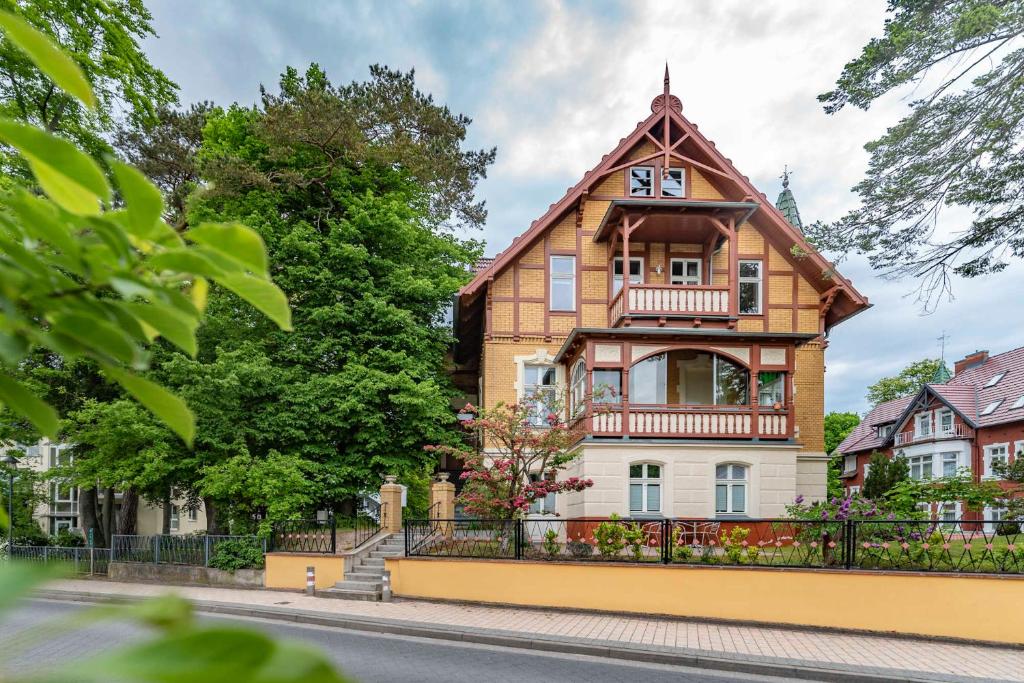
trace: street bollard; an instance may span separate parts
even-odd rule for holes
[[[390,576],[390,571],[384,571],[382,575],[382,587],[381,600],[385,602],[390,602],[392,598],[392,594]]]
[[[312,595],[315,593],[315,566],[307,566],[306,585],[306,593]]]

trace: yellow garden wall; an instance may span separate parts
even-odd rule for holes
[[[594,610],[903,633],[1024,644],[1024,610],[1006,608],[1024,603],[1024,578],[934,575],[914,573],[651,566],[600,564],[390,558],[386,560],[395,596]]]
[[[280,589],[293,589],[304,590],[306,586],[306,570],[309,565],[315,567],[315,588],[320,589],[330,588],[343,579],[344,567],[344,557],[336,555],[308,554],[289,553],[285,554],[268,553],[265,557],[266,562],[265,566],[264,583],[265,588]]]

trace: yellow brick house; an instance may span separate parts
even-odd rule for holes
[[[557,497],[556,512],[570,518],[663,516],[677,518],[776,517],[799,494],[811,500],[826,495],[826,461],[823,437],[824,354],[828,329],[869,306],[867,300],[805,240],[787,180],[776,207],[682,114],[681,100],[670,94],[667,69],[664,90],[651,104],[651,114],[506,249],[484,265],[459,295],[456,308],[457,356],[463,386],[485,407],[547,392],[563,392],[580,454],[568,474],[593,479],[592,489]]]

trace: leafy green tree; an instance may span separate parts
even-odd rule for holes
[[[71,57],[95,96],[98,106],[90,108],[60,82],[53,80],[12,39],[0,42],[0,117],[20,120],[69,139],[95,157],[111,149],[103,136],[112,130],[116,111],[139,126],[155,119],[158,107],[175,102],[177,86],[147,60],[139,42],[154,34],[151,15],[140,0],[35,0],[31,2],[0,0],[0,10],[12,13],[46,36]]]
[[[930,382],[942,361],[938,359],[925,359],[911,363],[903,368],[896,376],[884,377],[868,387],[867,400],[873,407],[884,402],[915,394],[925,383]]]
[[[836,223],[811,227],[811,236],[819,246],[843,252],[855,251],[867,254],[873,267],[888,276],[921,278],[920,294],[928,301],[950,287],[951,273],[970,278],[1003,270],[1011,257],[1024,257],[1024,224],[1020,199],[1024,191],[1024,174],[1021,170],[1020,151],[1024,138],[1024,89],[1020,75],[1024,70],[1024,7],[1021,3],[978,0],[949,0],[942,2],[890,0],[882,35],[869,41],[859,56],[846,64],[834,90],[818,96],[830,115],[849,104],[865,110],[881,98],[913,85],[910,113],[865,147],[871,156],[866,177],[855,188],[861,204]],[[957,206],[974,214],[971,223],[947,234],[935,231],[940,211]]]
[[[901,457],[891,458],[881,452],[875,452],[870,456],[868,473],[860,493],[866,498],[873,500],[882,500],[887,494],[901,483],[909,479],[909,467],[905,458]]]
[[[36,472],[23,465],[14,469],[12,508],[14,542],[18,545],[46,545],[48,541],[46,533],[42,530],[34,516],[37,507],[48,503],[48,483]],[[0,464],[0,507],[5,517],[7,512],[11,470],[7,464]],[[12,455],[20,458],[21,454],[12,450]],[[6,544],[6,537],[2,540]]]
[[[830,412],[824,416],[824,429],[825,453],[832,455],[840,443],[860,423],[860,418],[856,413],[842,412]],[[844,487],[840,478],[843,468],[842,456],[834,456],[829,459],[827,474],[827,483],[828,499],[844,497]]]

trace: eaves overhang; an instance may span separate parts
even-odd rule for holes
[[[737,226],[742,224],[762,206],[759,202],[708,200],[689,200],[685,199],[673,200],[646,198],[628,198],[611,200],[603,216],[593,237],[593,242],[599,242],[607,237],[607,233],[610,229],[611,219],[616,210],[621,209],[661,210],[668,209],[703,211],[736,212],[739,216],[736,222]]]

